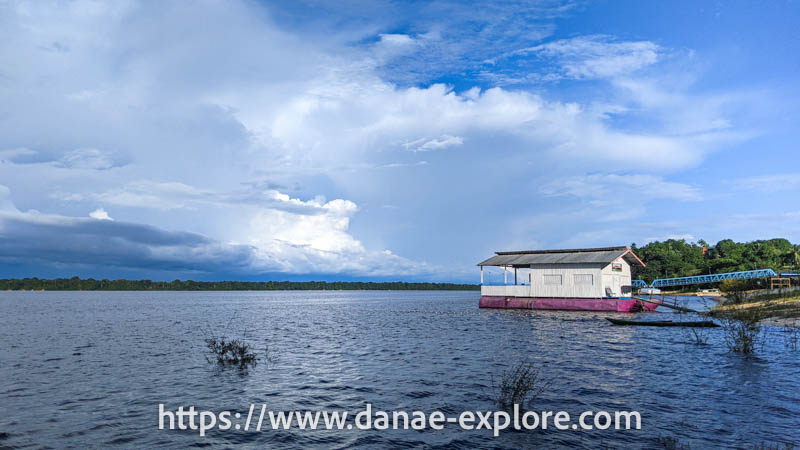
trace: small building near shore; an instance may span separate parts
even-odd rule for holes
[[[497,252],[494,256],[478,264],[481,269],[481,295],[497,297],[592,299],[631,297],[631,269],[633,265],[646,266],[627,246],[616,247],[548,250],[512,251]],[[488,266],[501,267],[504,271],[504,285],[492,285],[484,284],[483,268]],[[513,278],[513,282],[509,282],[509,275]]]

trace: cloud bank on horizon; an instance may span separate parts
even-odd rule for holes
[[[474,280],[474,265],[493,250],[617,245],[673,237],[716,239],[800,238],[797,101],[798,43],[785,39],[800,15],[798,5],[776,2],[752,11],[747,5],[641,4],[598,5],[579,2],[425,2],[402,6],[391,2],[52,2],[0,2],[0,276],[69,276],[219,279],[296,278],[358,278],[457,281]]]

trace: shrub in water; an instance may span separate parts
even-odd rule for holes
[[[747,354],[753,353],[757,344],[761,341],[759,339],[762,330],[759,322],[762,318],[762,314],[754,308],[748,309],[736,309],[724,311],[719,315],[722,327],[725,333],[725,341],[731,351]]]
[[[211,338],[205,339],[206,344],[209,352],[206,358],[209,362],[215,362],[222,366],[235,366],[244,369],[252,365],[256,365],[258,360],[256,352],[252,352],[249,344],[243,340],[239,339],[228,340],[224,337],[219,338]]]
[[[708,341],[709,335],[711,328],[699,327],[682,327],[681,332],[687,339],[696,345],[706,345]],[[680,321],[690,321],[697,320],[696,316],[691,316],[684,312],[678,312],[678,317],[680,317]],[[703,301],[704,305],[706,305],[705,299]],[[686,306],[686,304],[681,306]]]
[[[496,388],[496,401],[501,408],[510,409],[516,404],[523,408],[541,394],[547,388],[547,383],[543,383],[540,379],[539,372],[534,368],[532,363],[527,363],[523,362],[518,364],[510,370],[503,372],[500,379],[500,383]]]

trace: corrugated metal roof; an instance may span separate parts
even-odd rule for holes
[[[533,264],[556,264],[609,263],[624,255],[625,259],[632,264],[644,264],[626,247],[609,247],[603,248],[568,249],[560,250],[536,250],[526,251],[496,252],[496,255],[478,264],[480,266],[525,266]]]

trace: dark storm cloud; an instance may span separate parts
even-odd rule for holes
[[[22,264],[95,266],[99,270],[110,267],[134,268],[155,271],[218,272],[236,272],[248,269],[253,259],[253,247],[226,244],[195,233],[168,231],[147,225],[103,220],[12,213],[0,215],[0,262]]]

